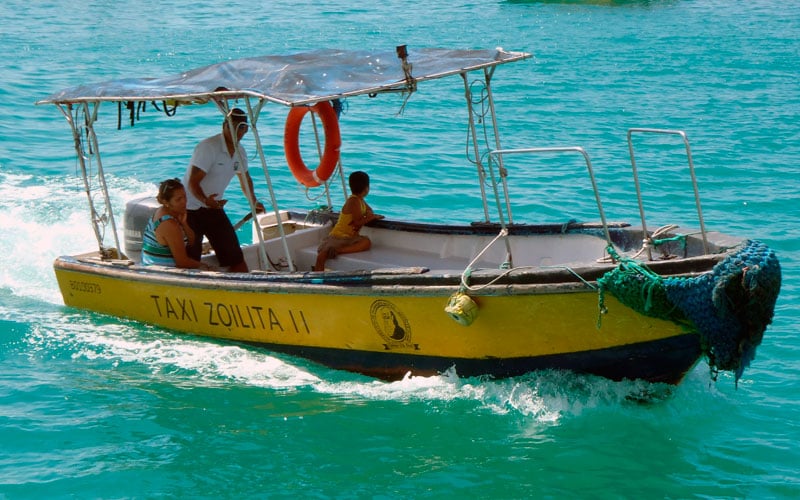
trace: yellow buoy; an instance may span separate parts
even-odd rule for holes
[[[451,296],[444,311],[455,321],[463,326],[470,326],[476,318],[478,313],[478,308],[476,303],[466,294],[462,292],[457,292]]]

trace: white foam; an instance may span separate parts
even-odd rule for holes
[[[545,371],[514,378],[497,380],[461,379],[452,369],[438,376],[407,376],[396,382],[385,382],[343,372],[334,372],[304,361],[297,362],[261,349],[232,345],[174,333],[132,322],[105,322],[92,315],[57,310],[42,315],[37,319],[27,340],[32,348],[54,352],[65,351],[77,361],[104,362],[116,368],[131,363],[167,383],[178,386],[231,387],[252,387],[281,391],[310,391],[354,404],[372,401],[385,401],[426,404],[433,410],[462,404],[466,411],[521,418],[521,433],[527,438],[536,439],[544,428],[561,423],[564,419],[607,408],[618,408],[632,398],[646,400],[654,386],[641,382],[614,382],[600,378],[556,371]]]
[[[97,249],[96,238],[91,227],[85,194],[74,177],[60,178],[37,178],[27,175],[0,172],[0,233],[3,237],[0,241],[0,287],[10,289],[13,294],[56,304],[61,304],[60,294],[52,271],[52,262],[59,255],[80,253]],[[109,186],[109,192],[117,214],[118,232],[122,234],[121,219],[121,208],[125,200],[138,196],[145,190],[153,191],[155,187],[134,181],[115,179]],[[107,241],[113,241],[112,234],[107,234]]]

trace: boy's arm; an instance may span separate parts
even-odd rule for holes
[[[370,206],[364,202],[363,202],[366,207],[365,214],[362,214],[359,200],[350,197],[341,211],[352,214],[352,219],[351,224],[357,231],[359,229],[371,221],[384,218],[383,216],[374,214]]]
[[[366,208],[366,217],[364,218],[368,219],[363,223],[365,224],[373,220],[377,220],[382,219],[385,217],[382,215],[375,214],[370,206],[365,202]]]

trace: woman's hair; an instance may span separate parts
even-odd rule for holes
[[[170,200],[174,194],[176,190],[184,188],[179,178],[173,178],[161,182],[158,189],[157,200],[161,203],[166,202]]]

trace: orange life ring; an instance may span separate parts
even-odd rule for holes
[[[330,102],[320,102],[310,107],[306,106],[292,107],[289,112],[286,120],[284,136],[284,147],[287,163],[294,177],[302,184],[308,187],[316,187],[329,179],[338,164],[340,156],[341,139],[336,112]],[[310,111],[317,114],[321,120],[325,137],[325,146],[319,165],[312,171],[307,167],[302,158],[299,146],[299,132],[301,123],[305,115]]]

